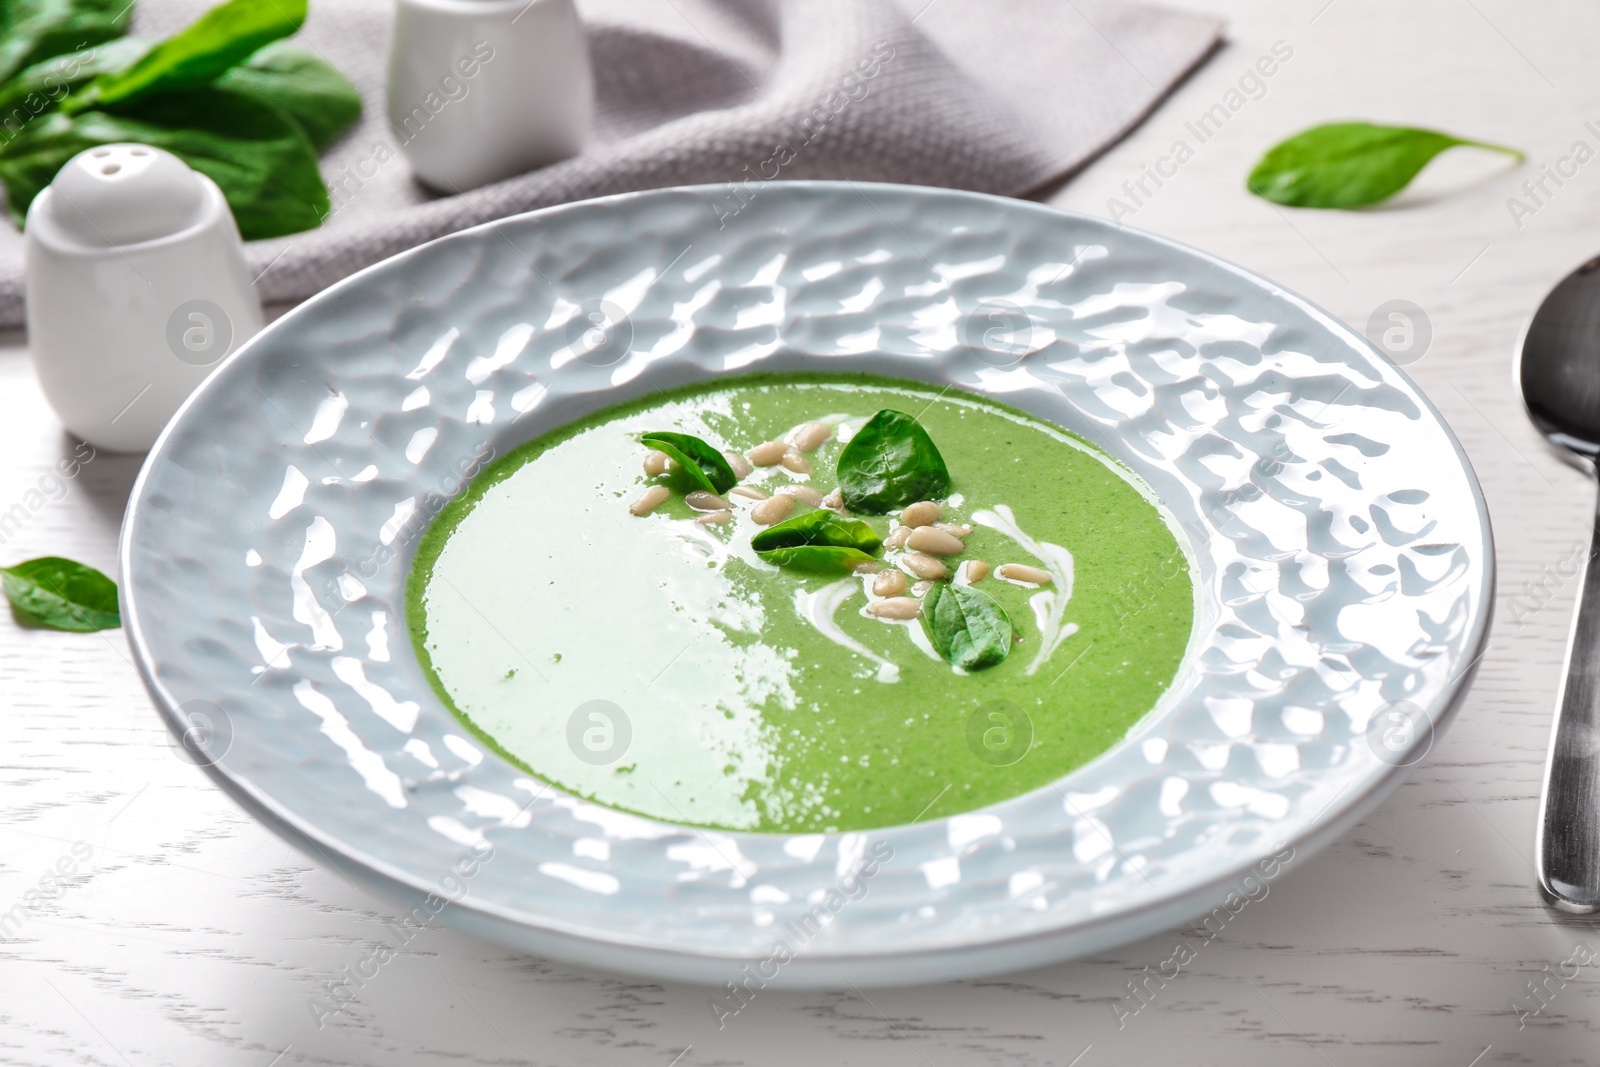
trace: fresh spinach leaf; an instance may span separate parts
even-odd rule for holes
[[[211,85],[178,93],[161,94],[137,102],[118,114],[91,110],[75,116],[53,113],[34,121],[0,150],[0,180],[4,180],[10,210],[20,225],[31,202],[68,160],[84,149],[103,144],[132,141],[166,149],[217,182],[228,201],[243,237],[248,241],[314,229],[331,209],[328,194],[317,167],[316,154],[302,129],[277,108]]]
[[[824,572],[850,571],[858,564],[870,561],[882,542],[874,530],[861,520],[843,518],[828,510],[816,510],[781,522],[757,534],[752,540],[752,547],[764,561],[793,569]]]
[[[1010,619],[1002,607],[986,594],[971,586],[936,583],[924,597],[922,615],[923,627],[936,651],[952,665],[970,671],[986,669],[1003,661],[1010,652],[1014,631]]]
[[[6,81],[25,69],[51,57],[78,51],[122,36],[126,32],[133,4],[128,0],[5,0],[0,5],[0,82]]]
[[[859,564],[873,562],[874,556],[855,549],[837,546],[803,545],[758,553],[764,561],[796,571],[826,574],[851,573]]]
[[[137,60],[152,47],[152,41],[136,38],[120,38],[85,50],[54,57],[32,65],[21,71],[8,81],[0,82],[0,128],[12,135],[33,118],[51,110],[74,88],[101,74],[123,69]]]
[[[268,44],[295,33],[305,21],[308,0],[226,0],[175,35],[159,43],[136,63],[121,71],[102,75],[67,99],[61,107],[70,114],[93,108],[119,107],[155,93],[168,93],[209,84]]]
[[[1378,125],[1362,122],[1324,124],[1301,132],[1269,149],[1247,177],[1248,191],[1277,204],[1299,207],[1349,209],[1378,203],[1400,191],[1437,155],[1456,146],[1474,147],[1510,155],[1520,161],[1526,157],[1520,150],[1424,129]]]
[[[321,150],[356,122],[363,110],[359,92],[337,69],[319,57],[289,42],[278,41],[253,54],[246,63],[227,71],[214,83],[219,87],[278,107],[300,124],[315,148]]]
[[[883,543],[871,526],[862,520],[845,518],[823,508],[778,523],[755,535],[752,540],[752,547],[758,552],[804,545],[819,545],[852,548],[868,553],[876,551]]]
[[[219,183],[244,238],[253,241],[317,227],[332,208],[316,164],[316,150],[330,143],[359,117],[362,101],[353,86],[333,67],[302,49],[277,42],[303,25],[307,0],[227,0],[172,37],[159,43],[119,37],[125,32],[131,0],[0,0],[0,175],[10,213],[20,226],[33,199],[77,151],[107,143],[138,140],[172,152]]]
[[[951,484],[946,463],[924,428],[910,415],[887,408],[876,413],[845,445],[837,462],[838,481],[844,503],[850,510],[873,514],[882,514],[914,502],[943,496]]]
[[[700,487],[718,494],[725,493],[737,483],[737,477],[724,456],[701,439],[692,435],[668,432],[652,432],[641,435],[640,441],[647,446],[662,452],[675,461],[683,472]]]
[[[88,632],[116,628],[121,625],[116,584],[98,569],[61,557],[44,557],[21,563],[12,568],[0,568],[0,583],[15,612],[25,621],[43,627],[67,631]]]

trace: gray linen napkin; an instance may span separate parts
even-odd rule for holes
[[[250,245],[247,253],[266,303],[297,301],[391,254],[458,229],[538,207],[611,193],[681,184],[760,182],[764,176],[906,182],[1020,196],[1079,168],[1135,125],[1217,43],[1219,19],[1110,0],[578,0],[589,34],[597,85],[597,119],[593,141],[581,156],[462,195],[437,197],[415,183],[385,119],[384,76],[392,12],[391,0],[314,0],[300,42],[320,52],[356,84],[366,101],[364,117],[321,160],[336,210],[318,230]],[[0,326],[20,325],[24,317],[20,235],[0,221]],[[215,0],[138,0],[133,33],[164,37],[193,19]],[[859,62],[878,60],[872,78],[860,79]],[[740,203],[730,183],[729,209]]]

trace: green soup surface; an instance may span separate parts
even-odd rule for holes
[[[900,380],[844,375],[765,374],[725,378],[606,409],[537,438],[494,462],[443,509],[422,540],[407,589],[413,643],[438,695],[479,738],[530,774],[595,802],[670,822],[727,829],[786,833],[863,830],[963,813],[1048,785],[1117,744],[1172,684],[1190,639],[1195,597],[1189,564],[1164,514],[1131,472],[1083,440],[990,399]],[[640,433],[671,430],[741,454],[819,420],[835,432],[805,458],[810,473],[759,466],[739,484],[769,493],[789,483],[832,492],[842,440],[885,407],[914,415],[941,451],[951,476],[941,520],[972,527],[964,551],[946,561],[982,560],[995,570],[974,585],[1007,612],[1017,635],[1009,656],[989,669],[964,673],[938,656],[918,620],[890,621],[866,613],[876,575],[802,573],[763,562],[751,548],[756,500],[732,494],[731,521],[707,525],[685,501],[687,477],[645,474]],[[1003,579],[998,568],[1009,563],[1043,569],[1052,580],[1037,585]],[[630,505],[657,483],[674,491],[650,514],[632,515]],[[859,516],[886,538],[898,523],[893,514]],[[893,567],[902,553],[889,549],[877,555]]]

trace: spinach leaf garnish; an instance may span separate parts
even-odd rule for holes
[[[704,441],[692,435],[668,432],[649,432],[639,438],[644,445],[662,452],[677,463],[679,468],[702,488],[718,494],[725,493],[737,483],[737,477],[724,456]]]
[[[951,484],[946,463],[924,428],[910,415],[887,408],[876,413],[845,445],[837,462],[838,483],[845,506],[852,511],[879,515],[918,501],[944,496]]]
[[[44,557],[27,561],[10,568],[0,568],[0,584],[17,615],[27,622],[51,629],[85,632],[116,628],[121,625],[116,584],[98,569],[61,557]]]
[[[861,563],[870,561],[882,542],[870,526],[861,520],[843,518],[828,510],[817,510],[781,522],[756,535],[752,540],[752,547],[764,561],[780,566],[815,572],[848,572]]]
[[[1246,179],[1249,192],[1275,203],[1296,207],[1350,209],[1378,203],[1400,191],[1437,155],[1455,146],[1473,147],[1510,155],[1520,161],[1526,157],[1520,150],[1425,129],[1380,125],[1363,122],[1322,124],[1288,138],[1267,151]]]
[[[922,615],[923,627],[936,651],[951,664],[968,671],[975,671],[994,666],[1004,660],[1010,651],[1014,632],[1010,619],[1002,607],[986,594],[970,586],[935,583],[924,597]]]

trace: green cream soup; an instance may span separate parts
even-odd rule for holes
[[[1172,683],[1189,639],[1195,604],[1189,565],[1161,511],[1131,473],[1084,441],[991,400],[908,382],[843,375],[759,375],[721,379],[610,408],[530,442],[488,467],[442,512],[422,542],[408,589],[410,632],[438,695],[480,739],[531,774],[587,799],[667,821],[738,830],[782,832],[844,831],[904,824],[967,811],[1042,787],[1106,751],[1152,708]],[[887,541],[868,564],[816,571],[768,563],[752,547],[760,496],[797,484],[828,495],[838,486],[837,465],[849,439],[882,409],[907,413],[925,430],[949,470],[938,517],[966,547],[942,560],[949,575],[925,586],[895,535],[901,515],[848,513]],[[717,450],[743,454],[819,421],[832,431],[821,445],[740,477],[726,515],[692,510],[685,497],[697,487],[682,469],[647,474],[641,434],[664,431],[693,435]],[[899,585],[879,568],[904,572],[904,598],[979,600],[1005,613],[1000,662],[968,672],[940,652],[924,620],[886,617],[874,590]],[[636,503],[657,485],[670,495],[650,511]],[[790,519],[816,510],[799,498]]]

